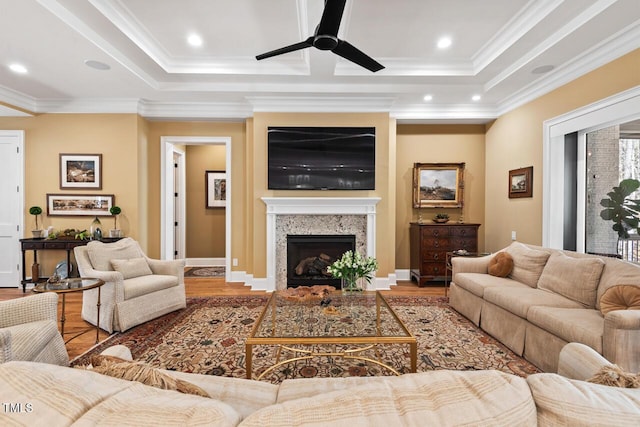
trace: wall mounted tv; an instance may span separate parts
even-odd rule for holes
[[[375,190],[375,127],[268,127],[268,189],[282,190]]]

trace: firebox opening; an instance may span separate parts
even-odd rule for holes
[[[287,235],[287,287],[322,285],[330,285],[340,289],[341,283],[340,279],[333,278],[327,271],[327,267],[342,256],[346,251],[355,250],[355,235]]]

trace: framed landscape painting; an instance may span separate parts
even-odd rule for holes
[[[463,207],[463,180],[465,163],[415,163],[413,173],[413,208],[431,207],[438,208],[459,208]]]
[[[52,216],[111,216],[110,209],[114,204],[114,195],[80,195],[58,194],[47,194],[47,215]]]
[[[522,168],[509,171],[509,198],[515,198],[532,197],[532,186],[533,166]]]
[[[206,208],[217,208],[226,206],[226,173],[223,171],[206,171],[205,177],[206,195]]]
[[[66,154],[60,153],[60,189],[93,189],[98,190],[102,188],[102,154]]]

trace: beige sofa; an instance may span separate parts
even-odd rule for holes
[[[602,314],[600,300],[608,289],[620,285],[640,286],[640,266],[617,259],[550,249],[515,242],[502,251],[509,253],[513,260],[513,268],[507,277],[498,277],[488,274],[488,268],[495,254],[479,258],[456,257],[452,259],[453,275],[450,291],[450,305],[512,350],[546,372],[557,372],[558,354],[568,342],[580,342],[592,348],[609,360],[631,372],[640,372],[640,310],[615,310]]]
[[[534,374],[526,379],[496,371],[436,371],[392,377],[330,378],[285,380],[281,385],[275,385],[251,380],[162,371],[198,386],[209,394],[209,398],[169,391],[106,376],[90,371],[29,362],[11,362],[0,365],[0,398],[5,410],[0,412],[0,425],[45,425],[54,427],[72,425],[144,425],[287,426],[291,425],[336,426],[513,425],[523,426],[572,425],[640,426],[640,389],[623,389],[594,384],[553,374]],[[590,376],[608,362],[592,350],[578,343],[563,350],[559,366],[562,371],[577,376]],[[106,352],[130,358],[127,347],[115,346]]]
[[[127,237],[116,242],[108,243],[93,241],[84,246],[75,247],[74,252],[80,277],[97,278],[106,282],[101,288],[100,328],[109,332],[125,330],[173,311],[186,307],[186,300],[184,280],[185,260],[157,260],[148,258],[135,240]],[[83,292],[82,318],[95,325],[97,321],[97,307],[98,289],[94,289]]]
[[[54,293],[43,293],[21,298],[0,302],[0,364],[15,360],[40,362],[65,366],[69,364],[69,359],[63,339],[58,330],[57,323],[57,317],[58,295]]]

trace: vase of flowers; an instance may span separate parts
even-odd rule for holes
[[[326,269],[333,277],[342,279],[342,289],[343,293],[350,293],[365,291],[366,283],[370,283],[375,272],[378,268],[377,260],[372,257],[363,257],[360,253],[353,251],[346,251],[343,256]]]

